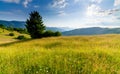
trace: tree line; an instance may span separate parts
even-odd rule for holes
[[[5,29],[10,31],[13,32],[11,31],[16,31],[20,33],[27,34],[28,34],[27,29],[25,28],[17,28],[10,26],[5,26],[4,24],[0,24],[0,28],[4,29],[3,30],[3,33]]]

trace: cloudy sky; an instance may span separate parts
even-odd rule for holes
[[[0,20],[5,20],[12,21],[10,20],[26,21],[26,20],[28,17],[30,12],[35,10],[39,12],[43,18],[44,22],[44,23],[46,26],[61,27],[82,28],[80,27],[120,27],[120,0],[0,0]]]

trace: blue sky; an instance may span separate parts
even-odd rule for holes
[[[25,20],[29,17],[29,13],[34,10],[39,11],[39,12],[43,18],[44,23],[46,26],[55,27],[68,27],[75,28],[92,27],[120,27],[120,0],[0,0],[0,20],[5,20],[12,21],[10,20],[27,21]]]

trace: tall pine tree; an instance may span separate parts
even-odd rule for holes
[[[26,25],[27,30],[31,36],[31,38],[42,38],[43,37],[43,33],[44,33],[46,27],[45,27],[43,23],[42,18],[39,13],[40,12],[34,11],[30,13],[30,16],[28,20],[27,18]]]

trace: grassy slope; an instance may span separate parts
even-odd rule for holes
[[[0,46],[0,74],[119,74],[120,72],[120,35],[100,35],[96,36],[87,36],[63,37],[55,37],[39,39],[23,41],[23,42],[12,43],[1,45]]]
[[[3,29],[0,28],[0,44],[12,42],[17,41],[19,40],[15,39],[16,38],[18,37],[16,36],[23,35],[24,35],[29,38],[29,36],[25,34],[21,34],[15,31],[12,32],[13,34],[14,32],[15,36],[9,36],[9,33],[11,33],[11,31],[5,30],[5,28],[3,32]]]

